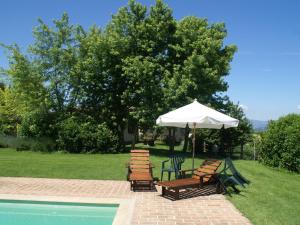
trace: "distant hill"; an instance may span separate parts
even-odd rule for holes
[[[265,131],[267,127],[268,123],[268,121],[252,120],[250,118],[250,121],[252,125],[254,130],[257,131]]]

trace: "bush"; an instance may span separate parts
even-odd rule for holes
[[[261,148],[259,153],[260,155],[260,160],[264,163],[271,166],[285,168],[292,171],[299,171],[300,169],[300,115],[295,114],[291,114],[284,117],[280,117],[278,121],[272,121],[268,124],[268,128],[262,138]]]
[[[55,129],[56,128],[54,124],[56,123],[55,119],[58,116],[54,113],[49,112],[46,110],[35,110],[37,111],[30,112],[24,115],[21,123],[19,127],[18,128],[18,136],[27,137],[54,137],[57,132]]]
[[[43,137],[44,138],[30,138],[24,137],[4,136],[0,136],[0,149],[1,147],[10,148],[14,148],[18,151],[29,151],[27,150],[46,152],[50,152],[55,151],[56,147],[55,143],[52,139]]]
[[[115,152],[117,149],[118,138],[107,126],[105,123],[98,124],[92,119],[88,117],[87,119],[83,120],[77,117],[73,116],[62,121],[59,125],[59,130],[57,142],[58,146],[60,150],[64,150],[68,152],[75,153],[88,152],[92,153],[101,152]]]

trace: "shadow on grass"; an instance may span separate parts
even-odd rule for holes
[[[146,145],[139,143],[138,143],[135,148],[138,149],[144,149],[149,150],[151,155],[161,157],[168,157],[171,155],[177,154],[181,154],[185,156],[187,158],[192,158],[192,152],[183,152],[182,150],[182,146],[180,145],[175,146],[175,148],[174,152],[170,152],[169,147],[170,146],[159,144],[157,144],[153,146]],[[220,155],[216,154],[206,153],[196,153],[195,156],[195,158],[201,159],[212,158],[219,159],[223,159],[224,157]],[[131,148],[131,146],[129,145],[127,146],[126,147],[126,152],[130,152]]]

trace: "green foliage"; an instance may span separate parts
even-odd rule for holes
[[[222,112],[230,116],[239,120],[239,125],[235,128],[222,129],[218,130],[208,129],[198,129],[196,132],[196,140],[197,150],[201,151],[204,150],[204,141],[205,143],[205,147],[207,150],[211,150],[215,144],[218,146],[221,153],[227,152],[231,154],[236,146],[240,147],[240,146],[245,144],[252,139],[252,128],[251,124],[245,115],[241,107],[232,103],[231,101],[227,101],[223,106]]]
[[[57,143],[60,150],[64,150],[68,152],[74,153],[87,152],[93,153],[102,152],[115,152],[117,149],[117,137],[113,133],[106,125],[105,123],[99,124],[95,123],[95,121],[89,117],[83,119],[79,117],[72,116],[60,122],[59,126],[59,130]]]
[[[212,24],[210,25],[207,20],[191,16],[187,16],[177,23],[177,28],[174,37],[176,41],[170,45],[170,66],[169,73],[165,80],[164,86],[166,90],[164,90],[166,102],[172,107],[176,107],[181,106],[196,98],[202,102],[208,104],[208,103],[213,104],[216,100],[214,95],[218,92],[222,92],[227,90],[228,84],[224,81],[223,77],[227,75],[230,68],[229,64],[233,57],[236,47],[232,45],[224,46],[223,41],[227,34],[224,24],[220,23]]]
[[[261,148],[259,154],[261,161],[266,164],[274,167],[278,167],[285,168],[292,171],[300,171],[300,114],[290,114],[280,118],[276,121],[270,121],[267,129],[265,133],[263,134]]]
[[[5,148],[9,147],[10,148],[14,148],[18,151],[29,151],[27,150],[35,151],[48,152],[52,152],[56,150],[56,145],[54,141],[52,139],[44,137],[40,138],[17,137],[13,136],[0,136],[0,148]]]
[[[5,88],[0,90],[0,135],[16,135],[17,133],[17,127],[21,120],[21,115],[18,110],[18,106],[16,96],[9,88]]]
[[[52,112],[52,113],[47,110],[43,109],[45,110],[37,110],[24,114],[20,125],[18,128],[18,136],[25,137],[54,137],[57,131],[56,123],[57,119],[57,117],[56,119],[57,113]]]
[[[71,72],[77,60],[78,44],[78,39],[82,34],[82,28],[79,26],[74,26],[69,24],[69,17],[65,12],[59,20],[53,20],[54,28],[48,26],[39,18],[39,25],[35,28],[33,33],[35,40],[33,44],[30,48],[30,52],[35,56],[34,64],[37,68],[40,75],[46,84],[47,91],[49,96],[51,106],[54,111],[64,111],[69,104],[75,104],[74,96],[72,92],[77,90],[74,84],[78,79],[71,77],[72,73]]]
[[[216,105],[220,98],[217,94],[227,90],[228,85],[223,78],[229,73],[230,63],[236,50],[236,46],[224,44],[227,32],[223,23],[210,24],[207,20],[190,16],[177,21],[173,17],[171,8],[161,0],[157,0],[155,5],[149,8],[133,0],[130,0],[127,6],[120,8],[105,28],[93,26],[88,30],[84,30],[80,25],[71,25],[68,16],[65,12],[60,19],[54,20],[52,26],[44,23],[40,18],[38,26],[33,29],[34,41],[29,48],[27,54],[22,54],[17,46],[6,46],[10,53],[9,59],[10,65],[9,69],[3,72],[10,77],[11,85],[8,91],[11,97],[5,97],[5,102],[0,102],[0,132],[8,134],[17,134],[17,125],[21,123],[19,135],[36,137],[49,136],[54,139],[58,139],[61,147],[65,149],[67,145],[62,143],[63,138],[56,129],[65,125],[86,131],[85,135],[81,132],[79,139],[83,139],[91,133],[84,125],[90,116],[95,124],[105,123],[112,132],[117,135],[118,147],[123,145],[123,130],[130,125],[136,131],[140,129],[145,130],[153,128],[157,116],[172,109],[186,104],[195,98],[205,104]],[[98,151],[90,144],[84,145],[78,141],[70,128],[61,132],[67,132],[70,139],[65,140],[71,143],[77,143],[73,151]],[[74,113],[82,119],[78,127],[66,119]],[[224,109],[222,104],[218,109]],[[58,118],[53,120],[52,115]]]
[[[9,88],[7,87],[14,97],[15,102],[15,106],[18,116],[26,112],[45,104],[46,100],[46,90],[43,84],[44,80],[38,70],[35,64],[30,62],[27,56],[21,53],[19,47],[14,45],[5,47],[10,51],[9,59],[10,65],[9,69],[5,71],[10,78],[14,88]]]
[[[230,116],[239,120],[239,126],[235,128],[223,129],[220,131],[221,135],[221,149],[231,152],[235,146],[239,145],[243,145],[247,143],[247,142],[251,140],[252,128],[252,126],[250,122],[246,117],[242,109],[239,105],[236,105],[229,101],[225,106],[225,108],[224,113]]]

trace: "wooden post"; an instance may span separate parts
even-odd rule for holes
[[[195,150],[195,135],[196,123],[194,123],[193,126],[193,158],[192,165],[192,169],[194,169],[194,164]]]

